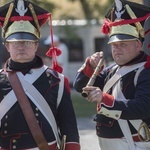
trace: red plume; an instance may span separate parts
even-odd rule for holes
[[[105,18],[104,23],[102,26],[102,30],[101,28],[102,33],[107,34],[110,32],[110,22],[107,18],[106,20]]]
[[[56,57],[57,55],[58,57],[61,53],[61,50],[56,47],[52,47],[47,51],[46,55],[49,57],[52,57],[52,69],[55,69],[53,70],[60,72],[58,73],[62,73],[63,69],[62,68],[58,63]]]
[[[55,70],[59,72],[60,73],[62,73],[63,70],[61,66],[56,62],[57,63],[53,63],[52,66],[53,70]]]
[[[63,69],[58,63],[56,57],[60,55],[61,55],[62,51],[56,47],[54,46],[53,37],[52,22],[52,17],[50,14],[50,28],[51,38],[52,44],[51,42],[52,46],[49,50],[48,50],[46,54],[48,57],[52,57],[52,69],[59,72],[60,73],[62,73]]]
[[[56,55],[57,56],[61,55],[62,51],[56,47],[51,47],[46,53],[46,54],[48,57],[52,57],[52,56],[55,51]]]

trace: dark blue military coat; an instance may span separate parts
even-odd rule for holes
[[[116,110],[121,112],[120,119],[124,119],[127,120],[132,134],[136,134],[137,130],[133,127],[129,121],[129,120],[140,119],[141,119],[149,125],[150,125],[150,68],[147,67],[142,70],[138,76],[138,79],[136,85],[134,83],[134,79],[137,69],[134,70],[130,72],[125,75],[120,79],[120,83],[122,92],[127,100],[128,101],[117,100],[113,100],[113,105],[109,105],[105,103],[101,104],[101,107],[106,108],[109,110]],[[96,128],[98,137],[109,138],[120,138],[124,137],[119,125],[117,119],[111,118],[108,113],[108,116],[101,114],[97,114],[94,119],[97,123]],[[114,64],[104,69],[97,77],[94,86],[99,87],[103,90],[103,88],[105,84],[116,71],[120,66]],[[88,60],[87,62],[81,70],[77,73],[76,78],[74,82],[74,87],[78,92],[82,92],[82,88],[86,86],[86,85],[89,80],[89,72],[87,68],[88,68]],[[142,52],[141,53],[137,58],[136,58],[124,66],[132,66],[132,65],[137,63],[144,62],[147,60],[147,55]],[[108,92],[108,94],[112,94],[112,87]]]
[[[40,93],[45,99],[52,111],[57,123],[58,127],[60,131],[60,135],[67,135],[67,143],[73,144],[75,143],[79,146],[79,137],[78,133],[76,120],[70,96],[69,86],[67,80],[65,79],[64,89],[60,104],[57,109],[57,103],[58,89],[60,80],[58,76],[58,73],[53,70],[48,69],[48,73],[46,69],[37,80],[33,84],[34,86]],[[17,101],[5,114],[1,120],[0,135],[0,146],[5,149],[18,149],[18,150],[30,148],[37,147],[37,146],[32,136],[24,116]],[[52,142],[56,140],[53,132],[51,127],[48,122],[40,111],[37,106],[30,101],[33,111],[39,124],[46,139],[48,143]],[[42,60],[37,56],[33,61],[29,63],[23,64],[16,63],[11,60],[7,61],[7,69],[11,70],[20,71],[24,74],[32,74],[32,68],[37,69],[43,66]],[[4,97],[12,90],[9,82],[7,77],[4,71],[1,71],[0,76],[0,101],[2,102]],[[8,100],[11,101],[11,99]]]

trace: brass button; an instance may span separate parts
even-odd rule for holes
[[[39,110],[36,106],[36,111],[38,111]]]
[[[120,116],[117,114],[114,116],[118,118]]]
[[[39,116],[38,112],[37,114],[36,112],[35,116]]]
[[[7,130],[6,131],[5,129],[4,134],[7,134]]]
[[[5,128],[7,125],[8,127],[8,123],[4,123]]]
[[[49,75],[51,74],[47,73],[47,77],[51,76]]]
[[[111,120],[110,122],[109,120],[109,124],[112,124]]]
[[[109,114],[106,114],[106,116],[109,116]]]
[[[15,145],[11,148],[16,149],[16,146]]]
[[[15,143],[17,142],[15,138],[12,142]]]

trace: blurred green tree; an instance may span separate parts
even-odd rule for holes
[[[109,8],[114,1],[115,0],[62,0],[58,1],[52,0],[29,0],[44,8],[53,14],[53,19],[85,19],[89,20],[94,19],[98,19],[96,20],[103,18]],[[150,5],[150,1],[146,0],[129,0],[131,1],[143,3],[143,1],[146,5]],[[13,0],[0,0],[0,6],[4,5],[4,4],[9,2]],[[78,4],[78,5],[75,4],[79,3]],[[125,1],[127,0],[122,0]],[[79,8],[76,8],[77,7]]]
[[[34,3],[35,3],[41,7],[42,7],[51,12],[55,9],[53,8],[56,8],[56,5],[52,2],[49,0],[44,0],[44,2],[41,0],[29,0]],[[0,0],[0,6],[2,6],[7,3],[11,2],[13,0]]]
[[[104,4],[102,4],[104,1],[96,0],[89,0],[91,1],[87,0],[78,0],[80,3],[82,7],[85,18],[86,19],[94,19],[92,18],[100,19],[100,17],[105,15],[106,11],[111,4],[111,2],[112,4],[114,0],[108,0],[104,2],[106,3]],[[77,0],[69,0],[68,1],[74,2]]]

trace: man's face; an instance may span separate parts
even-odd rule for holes
[[[143,44],[139,41],[137,40],[134,40],[130,41],[122,41],[111,43],[112,55],[113,58],[115,62],[119,65],[123,65],[127,63],[133,59],[137,56],[139,55],[142,45]]]
[[[14,41],[12,42],[6,42],[5,45],[8,52],[9,52],[11,57],[13,61],[22,63],[27,62],[29,62],[33,60],[35,56],[35,54],[37,50],[38,46],[38,42],[28,41]]]

